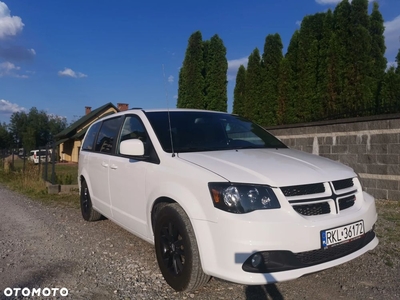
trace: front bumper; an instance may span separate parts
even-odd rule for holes
[[[361,208],[360,206],[349,208],[345,213],[331,216],[304,217],[294,211],[290,205],[283,205],[281,209],[268,211],[257,211],[247,214],[239,215],[218,211],[218,223],[199,220],[192,220],[198,241],[204,273],[230,281],[243,284],[262,284],[278,282],[297,278],[309,273],[320,271],[349,261],[376,247],[378,240],[373,232],[373,227],[377,219],[374,198],[364,192]],[[321,246],[320,231],[354,222],[363,219],[366,234],[361,238],[352,242],[323,250]],[[253,254],[269,252],[267,259],[271,259],[270,253],[277,253],[277,256],[272,256],[275,263],[268,265],[264,263],[264,268],[257,270],[246,268]]]

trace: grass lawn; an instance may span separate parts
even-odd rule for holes
[[[23,194],[46,203],[53,204],[60,204],[77,207],[79,206],[79,196],[77,193],[71,194],[48,194],[45,180],[43,180],[43,176],[45,165],[35,165],[31,162],[25,161],[25,165],[23,159],[15,159],[13,168],[5,168],[3,163],[0,159],[0,182],[9,188]],[[54,165],[56,184],[77,184],[78,164],[70,164],[58,163]],[[47,169],[48,173],[47,176],[49,182],[51,179],[53,164],[48,164]]]

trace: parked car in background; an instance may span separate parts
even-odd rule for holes
[[[35,164],[43,163],[47,161],[48,162],[51,162],[51,152],[52,151],[43,149],[44,150],[31,150],[30,153],[29,160],[33,162]]]
[[[363,190],[359,179],[352,169],[335,161],[289,148],[263,128],[241,117],[224,113],[194,110],[147,110],[135,109],[107,116],[93,123],[86,133],[80,153],[78,173],[82,217],[89,222],[99,220],[103,215],[139,237],[155,245],[156,257],[162,274],[169,285],[177,291],[197,289],[213,276],[241,284],[257,285],[289,280],[345,263],[375,248],[379,244],[374,229],[377,218],[374,198]]]

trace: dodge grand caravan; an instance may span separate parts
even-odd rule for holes
[[[290,149],[264,129],[246,119],[231,114],[194,110],[145,110],[135,109],[105,117],[91,124],[82,143],[79,162],[80,203],[83,219],[96,222],[103,215],[139,237],[153,244],[160,269],[167,283],[177,291],[198,289],[213,276],[241,284],[257,285],[294,279],[306,274],[326,269],[349,261],[376,247],[379,242],[373,230],[377,217],[374,198],[364,191],[356,174],[348,167],[325,158]]]

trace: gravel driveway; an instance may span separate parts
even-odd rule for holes
[[[293,281],[264,286],[246,286],[234,284],[213,278],[204,288],[192,293],[177,293],[169,288],[158,269],[153,247],[107,220],[91,223],[83,221],[77,208],[44,205],[9,190],[0,185],[0,299],[11,299],[23,297],[5,297],[5,288],[67,288],[69,299],[234,299],[400,299],[400,283],[399,240],[382,237],[380,245],[376,249],[349,263]],[[379,234],[393,229],[393,223],[380,217],[377,228]],[[58,294],[56,298],[65,299]]]

